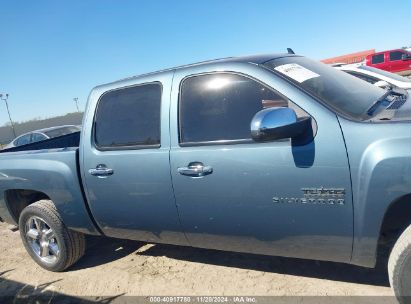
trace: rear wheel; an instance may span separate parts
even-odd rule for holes
[[[19,219],[19,227],[21,238],[26,249],[35,262],[45,269],[56,272],[62,271],[69,267],[80,259],[84,255],[85,249],[85,238],[83,234],[67,229],[61,219],[53,203],[49,200],[41,200],[26,207],[22,212]]]
[[[411,304],[411,226],[409,226],[400,236],[396,242],[392,250],[389,258],[388,267],[389,278],[391,286],[396,296],[400,303],[405,304]]]

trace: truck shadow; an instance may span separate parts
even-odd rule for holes
[[[124,257],[136,251],[146,244],[141,242],[128,240],[111,238],[106,237],[86,236],[87,246],[86,253],[84,257],[77,263],[71,267],[70,267],[69,271],[95,267],[96,266],[105,264]]]
[[[139,253],[140,255],[153,256],[165,256],[174,259],[207,264],[268,272],[282,274],[315,278],[328,280],[389,287],[389,283],[386,262],[383,258],[377,264],[376,268],[372,269],[347,264],[339,263],[279,257],[241,253],[225,252],[223,251],[166,245],[155,245],[146,251]]]
[[[111,303],[116,302],[116,299],[121,298],[124,294],[107,297],[79,297],[62,294],[53,290],[53,284],[63,280],[60,279],[40,284],[36,286],[8,279],[2,276],[5,274],[13,271],[14,269],[8,270],[0,273],[0,303],[4,304],[9,303],[17,304],[30,303],[42,304],[43,303],[82,303],[86,304],[91,303]]]
[[[145,250],[139,251],[136,255],[156,257],[165,256],[172,259],[214,265],[267,272],[290,275],[354,283],[389,287],[387,268],[387,261],[385,257],[378,261],[376,268],[370,269],[347,264],[330,262],[308,260],[260,255],[212,250],[161,244],[157,244]],[[107,238],[96,238],[94,237],[89,240],[88,249],[85,256],[73,267],[70,270],[82,269],[104,264],[131,254],[146,244],[142,242]]]

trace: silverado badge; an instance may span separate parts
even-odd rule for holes
[[[321,187],[319,188],[302,188],[301,190],[303,193],[303,197],[298,198],[292,197],[273,197],[273,203],[291,203],[312,204],[335,205],[345,205],[345,188],[327,188]]]

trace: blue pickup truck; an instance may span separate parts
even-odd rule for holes
[[[411,295],[411,103],[406,91],[384,90],[333,68],[301,56],[290,54],[278,54],[223,59],[199,63],[134,77],[95,87],[90,94],[79,140],[66,145],[15,148],[0,153],[0,216],[3,221],[18,225],[23,243],[31,257],[41,266],[52,271],[63,271],[82,257],[86,250],[85,234],[232,251],[340,262],[374,268],[377,258],[389,248],[388,267],[390,281],[397,297]]]

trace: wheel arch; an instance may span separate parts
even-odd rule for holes
[[[27,189],[13,189],[4,191],[4,197],[5,203],[13,220],[18,224],[20,215],[24,208],[38,201],[43,199],[50,200],[50,197],[46,193],[39,191]]]
[[[389,253],[392,249],[395,243],[403,232],[411,225],[411,193],[402,196],[396,199],[390,203],[385,213],[381,224],[380,229],[377,251],[377,257],[382,257]]]

